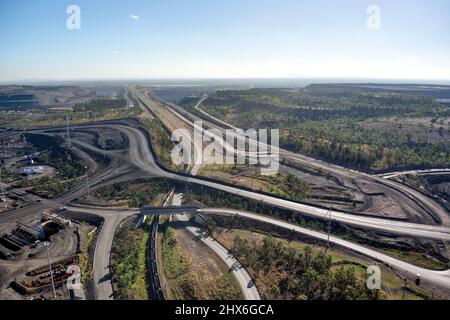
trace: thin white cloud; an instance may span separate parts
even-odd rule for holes
[[[413,63],[418,63],[422,61],[422,59],[420,57],[416,56],[411,56],[407,58],[408,62]]]
[[[139,21],[140,17],[137,15],[131,14],[129,17],[136,22]]]

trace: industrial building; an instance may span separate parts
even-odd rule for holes
[[[24,167],[20,169],[20,173],[24,175],[30,176],[33,175],[41,174],[44,172],[44,168],[41,166],[30,166],[28,167]]]

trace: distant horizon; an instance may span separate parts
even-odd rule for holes
[[[330,77],[305,78],[299,77],[256,77],[202,78],[198,77],[160,78],[152,78],[105,78],[49,79],[27,79],[6,81],[0,81],[0,86],[27,85],[35,86],[44,85],[74,85],[108,83],[111,84],[124,84],[128,82],[132,84],[142,84],[147,82],[148,85],[161,86],[203,86],[226,85],[270,85],[270,83],[281,85],[303,86],[315,83],[370,84],[394,84],[417,85],[425,84],[426,85],[446,85],[450,86],[450,79],[413,79],[391,78],[352,78]]]

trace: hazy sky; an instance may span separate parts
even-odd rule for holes
[[[73,0],[69,1],[61,0],[0,0],[0,82],[23,79],[187,78],[280,77],[310,77],[425,79],[450,79],[450,0],[189,0]],[[66,28],[67,8],[72,3],[81,8],[81,30],[70,30]],[[381,30],[370,30],[366,23],[369,16],[366,11],[369,5],[378,5],[381,10]]]

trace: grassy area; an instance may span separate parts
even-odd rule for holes
[[[207,299],[220,300],[232,300],[241,298],[240,290],[236,287],[234,278],[230,273],[223,275],[217,279],[210,279],[200,278],[198,274],[192,271],[182,275],[172,282],[171,288],[176,300],[203,300]]]
[[[81,254],[80,253],[79,263],[81,271],[81,275],[82,283],[85,283],[91,276],[91,270],[92,265],[91,263],[89,254],[92,246],[94,244],[97,234],[97,230],[93,229],[87,236],[83,246]]]
[[[199,280],[196,274],[191,272],[189,272],[183,275],[182,275],[176,279],[171,283],[171,289],[173,293],[176,300],[197,300],[199,299],[201,288],[200,290]]]
[[[401,275],[396,273],[387,271],[382,271],[382,280],[383,288],[385,292],[386,299],[395,300],[402,300],[405,294],[405,300],[426,300],[431,298],[431,294],[430,290],[417,286],[411,281],[408,280],[406,290],[404,286],[404,281]],[[442,298],[436,295],[435,295],[433,299],[438,300]]]
[[[449,269],[449,264],[443,261],[434,258],[424,253],[412,251],[404,251],[389,249],[381,249],[387,254],[414,265],[428,269],[435,270],[441,270],[441,271]]]
[[[110,201],[114,201],[115,204],[131,207],[140,207],[152,205],[156,205],[155,200],[159,195],[167,193],[171,188],[168,180],[162,179],[153,179],[145,180],[139,180],[121,183],[117,183],[103,187],[95,191],[94,195],[96,198]]]
[[[2,181],[2,182],[7,183],[9,183],[20,179],[21,177],[20,175],[14,172],[9,171],[2,169],[0,173]]]
[[[164,273],[170,285],[171,292],[176,300],[196,300],[201,296],[200,280],[198,279],[198,275],[190,271],[191,263],[186,255],[182,253],[180,246],[177,242],[174,229],[166,224],[164,227],[164,233],[162,239],[162,254]]]
[[[182,254],[176,239],[174,230],[170,227],[167,227],[164,232],[164,235],[162,243],[162,253],[164,261],[164,270],[167,277],[171,279],[178,277],[184,273],[186,273],[190,265],[190,264],[186,257]]]
[[[230,273],[227,266],[209,249],[199,242],[192,242],[192,235],[184,230],[174,230],[166,221],[164,234],[162,240],[162,254],[164,269],[164,273],[168,281],[171,293],[176,300],[226,300],[241,299],[242,295],[239,287],[232,273]]]
[[[237,285],[236,280],[233,275],[229,271],[217,279],[213,279],[207,280],[205,286],[207,289],[207,295],[212,298],[218,300],[242,299],[242,293]]]
[[[148,232],[144,228],[138,229],[134,229],[131,222],[126,222],[120,229],[115,238],[114,244],[111,253],[111,265],[113,285],[116,295],[119,300],[147,300],[148,296],[146,280],[146,246],[148,238]]]
[[[164,128],[160,120],[156,118],[150,119],[141,119],[140,121],[144,128],[150,133],[152,145],[158,159],[164,166],[175,171],[183,170],[183,165],[175,165],[172,161],[171,157],[171,153],[175,145],[175,143],[171,141],[170,137]]]
[[[82,178],[66,179],[60,176],[52,177],[45,176],[41,178],[35,179],[31,179],[24,177],[19,181],[17,182],[17,186],[27,188],[31,188],[34,192],[38,193],[43,196],[50,198],[54,197],[60,194],[67,192],[74,186],[82,182]]]
[[[309,186],[292,174],[286,174],[278,173],[277,175],[269,176],[260,175],[260,172],[258,168],[252,168],[248,165],[206,165],[201,168],[199,175],[201,175],[213,178],[240,186],[244,186],[256,190],[267,192],[296,201],[304,200],[309,195],[310,191]]]
[[[136,280],[135,284],[133,288],[139,293],[139,297],[142,297],[142,299],[148,299],[148,295],[146,279],[146,266],[145,268],[146,262],[146,250],[148,238],[149,237],[148,232],[144,231],[144,235],[143,235],[141,240],[139,243],[139,255],[138,259],[139,271],[139,275]]]
[[[262,232],[253,232],[244,230],[234,229],[225,229],[219,228],[214,234],[215,238],[223,245],[228,248],[232,248],[234,243],[234,239],[238,236],[251,242],[260,243],[270,234],[267,234]],[[308,244],[303,242],[297,241],[290,241],[284,238],[276,237],[276,240],[281,242],[284,245],[288,245],[302,252],[307,246],[311,249],[313,254],[317,254],[326,250],[325,246],[317,244]],[[328,250],[327,253],[331,258],[333,263],[343,263],[347,262],[353,264],[360,261],[352,256],[344,254],[342,251],[334,249],[335,250]]]
[[[45,113],[40,110],[36,110],[18,111],[13,114],[9,113],[8,114],[0,113],[0,121],[3,120],[0,125],[2,128],[10,128],[22,130],[28,129],[61,126],[65,125],[67,117],[71,125],[79,124],[88,122],[126,118],[137,116],[141,113],[141,109],[137,106],[130,108],[126,108],[126,101],[123,99],[99,99],[86,103],[77,105],[72,109],[64,110],[56,109],[47,109]]]

